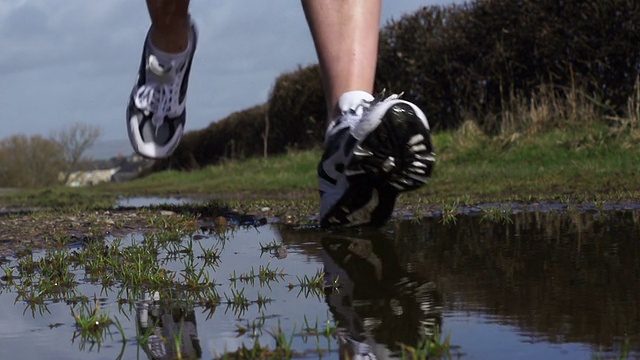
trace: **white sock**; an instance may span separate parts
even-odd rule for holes
[[[151,54],[152,54],[157,58],[159,63],[162,64],[181,63],[187,58],[192,46],[192,31],[193,30],[189,29],[188,38],[188,43],[186,48],[184,51],[177,53],[169,53],[161,50],[156,47],[153,43],[149,37],[148,41],[148,45],[151,50]]]

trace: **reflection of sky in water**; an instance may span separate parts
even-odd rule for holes
[[[462,346],[461,350],[465,355],[462,359],[511,359],[528,360],[551,359],[574,359],[579,360],[590,359],[594,353],[591,349],[583,344],[570,343],[554,344],[539,340],[535,336],[524,334],[517,327],[503,324],[481,313],[471,312],[445,312],[443,322],[443,335],[451,334],[451,344]]]
[[[564,268],[582,267],[583,271],[568,275],[566,294],[556,287],[552,303],[565,301],[579,307],[590,307],[582,293],[586,291],[609,302],[612,310],[626,299],[613,297],[618,291],[601,288],[611,283],[599,284],[598,291],[591,291],[591,277],[600,278],[598,264],[610,264],[609,272],[627,268],[640,250],[626,247],[638,239],[637,227],[625,228],[630,220],[600,215],[592,228],[588,219],[561,220],[562,237],[553,232],[561,226],[545,227],[523,214],[523,221],[508,226],[510,231],[502,232],[505,227],[461,218],[455,228],[445,228],[436,220],[392,224],[379,233],[393,245],[401,266],[429,277],[443,297],[442,314],[443,336],[451,335],[451,343],[464,354],[463,359],[586,359],[597,353],[598,345],[587,345],[590,331],[586,323],[584,333],[569,333],[573,338],[563,338],[565,324],[559,318],[571,319],[564,308],[539,301],[547,298],[547,288],[563,280]],[[199,307],[195,309],[198,335],[205,359],[244,344],[251,348],[254,340],[246,334],[238,338],[237,326],[244,326],[263,316],[267,317],[260,343],[272,347],[274,343],[267,331],[275,329],[280,323],[286,335],[301,331],[306,319],[313,326],[317,320],[321,331],[327,319],[334,319],[324,298],[299,296],[299,288],[287,289],[288,282],[298,284],[297,277],[311,276],[324,269],[321,240],[335,235],[316,229],[279,229],[263,226],[237,230],[225,243],[219,265],[209,274],[219,285],[216,289],[224,301],[224,293],[231,297],[231,289],[242,291],[248,299],[254,301],[261,295],[273,299],[261,312],[254,303],[240,317],[224,304],[220,304],[211,318]],[[116,358],[123,347],[116,327],[111,327],[113,338],[108,337],[101,349],[78,351],[78,341],[72,344],[74,324],[68,305],[62,302],[48,304],[49,313],[33,317],[22,301],[14,305],[15,294],[0,286],[0,359],[25,358],[56,358],[75,359]],[[128,339],[123,358],[147,358],[135,342],[135,311],[130,312],[127,304],[119,310],[116,300],[117,292],[102,293],[99,287],[80,283],[76,292],[90,297],[94,294],[105,303],[102,308],[121,321]],[[283,280],[260,286],[257,278],[253,285],[239,282],[233,288],[229,279],[232,274],[258,272],[261,265],[280,270],[289,275]],[[361,319],[363,325],[381,324],[390,328],[394,324],[377,318],[366,301],[355,301],[358,311],[365,311]],[[287,244],[288,254],[283,260],[260,252],[260,245],[282,240]],[[313,337],[306,344],[296,335],[293,348],[299,351],[316,349]],[[218,238],[210,237],[194,241],[194,250],[199,251],[198,242],[206,248],[217,244]],[[555,265],[550,275],[535,274],[539,262]],[[169,261],[162,267],[176,271],[183,269],[182,261]],[[324,355],[325,360],[338,358],[336,340],[331,340],[332,353]],[[501,274],[501,265],[518,265],[513,274]],[[623,281],[634,272],[612,272]],[[143,237],[135,235],[122,241],[124,246]],[[553,339],[547,328],[558,327],[558,337]],[[354,238],[368,236],[356,231],[348,235]],[[578,234],[575,225],[578,221],[585,232]],[[611,222],[606,228],[599,225],[604,218]],[[84,279],[84,272],[77,271],[77,280]],[[327,348],[327,341],[322,337],[320,346]],[[366,247],[362,247],[354,250],[366,254]],[[483,260],[496,253],[495,259]],[[455,237],[452,229],[461,231]],[[549,278],[555,279],[553,283],[546,284]],[[380,332],[395,330],[375,329]],[[633,233],[634,238],[623,235]],[[624,314],[612,314],[624,318]]]
[[[177,205],[192,204],[200,202],[200,201],[188,198],[175,198],[153,197],[124,197],[117,200],[116,207],[143,207],[161,205]]]
[[[226,242],[219,265],[210,277],[220,284],[216,288],[224,302],[224,293],[231,297],[231,288],[237,291],[244,289],[244,295],[251,301],[257,300],[259,293],[274,300],[258,312],[257,304],[252,304],[239,318],[224,304],[219,305],[211,318],[207,320],[202,308],[195,309],[197,327],[204,358],[210,358],[213,353],[221,354],[225,349],[233,349],[243,342],[249,347],[253,345],[253,340],[247,337],[238,337],[236,324],[242,326],[263,315],[273,317],[266,320],[261,344],[273,347],[270,335],[265,331],[277,328],[280,319],[284,333],[292,334],[294,324],[299,332],[306,316],[310,324],[319,323],[324,324],[329,317],[323,297],[298,295],[299,287],[289,290],[286,285],[290,282],[298,284],[296,277],[313,276],[321,268],[321,264],[308,261],[308,257],[291,247],[287,257],[281,260],[260,251],[260,243],[265,245],[277,238],[267,225],[256,230],[252,228],[235,232],[234,237]],[[15,293],[2,293],[0,297],[0,359],[23,358],[39,358],[46,354],[48,358],[83,359],[93,358],[96,350],[90,353],[78,351],[78,343],[71,345],[74,328],[74,323],[69,306],[63,303],[49,304],[48,308],[51,314],[45,312],[41,317],[37,310],[34,319],[29,309],[22,315],[26,303],[21,301],[14,305]],[[105,298],[104,310],[108,310],[112,317],[118,317],[131,343],[125,347],[126,358],[135,358],[138,350],[135,345],[135,311],[130,313],[127,305],[123,306],[123,312],[119,312],[116,300],[117,292],[100,293],[100,287],[80,283],[77,288],[78,292],[90,297],[95,293],[99,299]],[[260,286],[257,278],[253,286],[239,281],[232,287],[229,280],[231,274],[249,273],[253,269],[256,274],[260,266],[283,270],[288,276],[283,280],[270,282],[271,289],[266,285]],[[99,352],[98,358],[116,358],[121,349],[120,336],[116,328],[112,326],[113,340],[108,339]],[[163,268],[179,271],[183,269],[182,262],[168,262]],[[198,240],[205,247],[210,246],[216,242],[213,238]],[[79,270],[76,279],[84,279],[84,274]],[[304,348],[316,348],[313,341]],[[123,246],[130,244],[131,239],[124,239]],[[194,242],[194,251],[200,247]],[[62,324],[50,329],[49,325]]]

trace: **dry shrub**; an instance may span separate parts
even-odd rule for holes
[[[71,173],[78,170],[82,163],[85,152],[94,145],[97,140],[101,137],[102,131],[98,125],[81,123],[74,123],[52,133],[51,139],[56,142],[63,151],[66,167],[64,170],[66,174],[64,182],[67,182]]]
[[[637,129],[640,128],[640,76],[636,76],[636,81],[634,86],[634,90],[628,100],[627,107],[627,116],[632,125]]]
[[[36,135],[29,137],[22,135],[16,135],[0,142],[0,186],[7,187],[34,187],[47,186],[59,183],[59,175],[65,167],[64,151],[55,141]]]
[[[484,142],[488,140],[488,137],[483,131],[476,121],[470,120],[465,120],[455,132],[454,145],[459,149],[466,149],[475,147]]]
[[[549,84],[543,84],[529,96],[513,95],[505,102],[504,109],[499,118],[500,124],[500,137],[508,137],[515,133],[521,133],[531,135],[545,132],[554,129],[574,129],[588,126],[602,119],[601,104],[597,97],[588,95],[585,90],[574,86],[567,88],[559,88]]]
[[[640,143],[640,76],[638,76],[635,83],[634,90],[628,98],[627,103],[626,116],[622,117],[612,116],[606,118],[614,124],[610,128],[610,135],[621,139],[622,146],[626,148],[637,147]]]

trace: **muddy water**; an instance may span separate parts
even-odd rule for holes
[[[148,358],[149,346],[138,346],[140,332],[149,328],[169,339],[180,328],[183,334],[182,351],[208,359],[227,350],[234,350],[243,343],[251,347],[256,340],[272,349],[275,345],[274,335],[280,328],[298,354],[317,359],[320,348],[323,358],[338,359],[343,352],[371,353],[380,359],[398,355],[399,343],[414,344],[423,336],[433,334],[437,328],[450,337],[453,355],[468,359],[585,359],[620,355],[627,341],[634,358],[640,349],[640,211],[574,212],[524,212],[510,215],[509,220],[490,221],[481,214],[458,216],[456,224],[445,225],[439,218],[395,222],[380,230],[323,231],[315,228],[301,229],[275,225],[245,228],[229,233],[224,243],[210,234],[182,240],[220,249],[221,259],[214,265],[202,266],[215,279],[222,302],[212,309],[197,302],[166,302],[120,291],[127,286],[116,283],[106,288],[92,283],[83,269],[73,269],[78,283],[73,293],[98,298],[102,308],[122,324],[126,343],[114,325],[99,344],[77,336],[68,298],[45,299],[43,306],[31,306],[23,300],[15,301],[19,290],[0,279],[0,359],[50,358],[75,359]],[[229,280],[263,267],[278,270],[284,275],[275,282]],[[182,273],[189,260],[166,249],[160,258],[165,269]],[[327,286],[322,292],[304,290],[299,280],[312,277],[319,271],[325,271],[325,281],[340,287]],[[250,303],[239,308],[224,299],[241,291]],[[283,243],[281,251],[262,251],[267,242]],[[330,336],[318,335],[306,328],[332,331]],[[15,266],[15,260],[9,257],[3,266]],[[267,303],[257,304],[260,297],[270,298]],[[141,240],[135,236],[127,244]]]

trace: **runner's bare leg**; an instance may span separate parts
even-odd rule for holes
[[[381,9],[381,0],[302,0],[303,7],[314,41],[323,77],[323,84],[327,102],[327,123],[339,115],[339,110],[337,106],[340,95],[348,91],[361,90],[372,94],[374,84],[377,59],[379,28]]]
[[[169,53],[179,53],[184,51],[188,45],[188,38],[190,23],[190,17],[188,12],[190,0],[146,0],[149,13],[152,22],[151,35],[151,42],[157,49]]]

